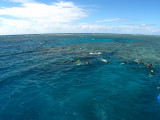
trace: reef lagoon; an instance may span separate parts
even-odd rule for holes
[[[160,36],[131,35],[115,34],[40,34],[36,35],[20,35],[0,36],[0,120],[160,120]]]

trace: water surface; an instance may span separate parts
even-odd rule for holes
[[[49,34],[47,35],[28,35],[6,36],[0,36],[0,116],[0,120],[136,120],[160,120],[160,82],[160,37],[154,36],[129,35],[107,34]],[[154,70],[155,75],[150,75],[150,70]],[[140,63],[133,62],[135,59],[139,59]],[[110,64],[105,63],[104,60],[110,61],[112,63]],[[147,67],[147,64],[153,64],[153,67]],[[86,65],[87,60],[91,64]],[[78,59],[81,62],[77,65]],[[68,61],[65,63],[61,62],[63,61]],[[128,60],[128,64],[124,62]]]

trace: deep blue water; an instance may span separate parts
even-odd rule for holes
[[[78,34],[72,35],[68,34],[66,35],[60,34],[58,35],[32,35],[10,36],[0,36],[0,120],[160,120],[160,81],[159,52],[160,54],[159,45],[160,39],[155,38],[147,39],[143,36],[137,37],[132,36],[104,35]],[[153,63],[153,67],[149,68],[145,65],[134,62],[137,58],[147,63]],[[111,62],[111,64],[104,63],[103,58]],[[154,70],[155,75],[150,75],[150,70]],[[77,65],[76,61],[80,60],[80,65]],[[83,64],[89,60],[90,64]],[[127,60],[130,62],[128,63],[122,64]],[[63,63],[62,61],[67,61],[67,63]],[[71,62],[72,59],[76,62]]]

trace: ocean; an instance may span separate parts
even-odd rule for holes
[[[35,35],[12,35],[0,36],[0,120],[160,120],[160,36],[131,35],[117,34],[39,34]]]

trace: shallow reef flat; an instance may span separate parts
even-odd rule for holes
[[[152,41],[136,40],[136,43],[133,39],[130,43],[130,40],[126,40],[116,42],[116,39],[115,42],[101,42],[89,43],[73,44],[65,46],[60,46],[45,48],[39,51],[44,52],[48,52],[48,54],[68,54],[72,55],[70,59],[76,57],[84,57],[90,55],[90,53],[101,52],[101,55],[105,54],[109,53],[108,54],[112,53],[115,58],[117,58],[125,60],[133,61],[137,59],[144,62],[145,63],[151,64],[152,62],[153,66],[155,66],[159,67],[160,65],[160,54],[159,41],[153,42]]]

